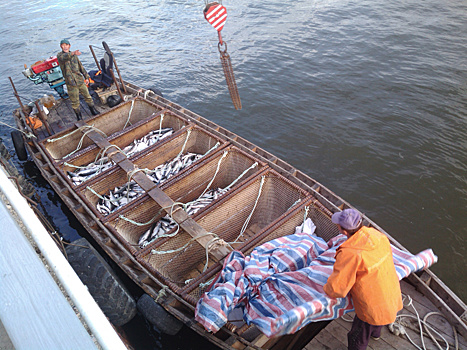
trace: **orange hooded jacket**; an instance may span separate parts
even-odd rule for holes
[[[395,268],[389,240],[385,235],[375,229],[367,227],[363,227],[348,239],[337,249],[333,271],[324,287],[324,291],[333,298],[344,297],[350,292],[356,313],[359,319],[372,325],[386,325],[395,321],[397,312],[403,308],[399,281]]]

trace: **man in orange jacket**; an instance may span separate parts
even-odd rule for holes
[[[336,260],[333,271],[324,287],[324,291],[330,296],[334,298],[344,297],[350,292],[356,314],[350,331],[348,335],[348,350],[365,350],[371,337],[375,339],[380,337],[382,327],[395,321],[398,311],[403,308],[400,286],[394,265],[391,247],[388,239],[384,234],[373,228],[363,226],[361,215],[355,209],[346,209],[332,215],[332,222],[338,225],[340,232],[349,238],[336,250]]]

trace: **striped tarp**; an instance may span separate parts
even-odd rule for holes
[[[347,238],[343,235],[339,235],[327,242],[317,236],[305,233],[298,233],[273,240],[258,247],[246,258],[240,251],[234,251],[226,258],[223,269],[213,284],[209,292],[205,293],[196,306],[196,320],[209,331],[216,332],[227,322],[229,313],[237,307],[236,312],[240,309],[247,324],[255,324],[267,337],[294,333],[311,322],[334,319],[354,310],[350,296],[334,299],[325,294],[323,287],[332,272],[336,250]],[[411,273],[429,267],[438,260],[430,248],[416,255],[410,254],[392,246],[394,262],[400,280]]]

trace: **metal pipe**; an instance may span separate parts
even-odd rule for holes
[[[87,289],[76,274],[50,237],[48,233],[32,210],[18,192],[11,181],[9,181],[3,170],[0,170],[0,189],[7,198],[13,208],[30,233],[49,265],[53,270],[80,313],[103,349],[113,350],[115,349],[128,350],[122,341]]]
[[[101,70],[101,68],[95,54],[93,49],[92,46],[93,45],[89,45],[90,50],[93,56],[98,69],[99,70]]]

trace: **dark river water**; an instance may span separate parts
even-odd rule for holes
[[[82,50],[81,60],[89,71],[96,66],[87,46],[95,45],[97,55],[102,56],[101,43],[104,39],[113,50],[124,79],[145,87],[157,87],[168,98],[242,136],[300,169],[361,210],[413,253],[431,247],[440,259],[431,269],[463,300],[467,301],[467,5],[466,0],[405,0],[396,2],[384,0],[336,1],[332,0],[260,1],[224,1],[229,16],[222,33],[232,60],[243,107],[240,111],[234,109],[227,90],[219,58],[217,33],[203,18],[204,1],[141,1],[13,0],[0,3],[0,121],[13,125],[12,110],[17,106],[8,77],[12,78],[19,92],[27,102],[51,91],[47,85],[35,86],[22,75],[23,63],[28,65],[58,53],[61,38],[69,38],[73,49]],[[20,165],[38,187],[48,214],[65,238],[76,236],[81,229],[30,163]],[[2,124],[0,135],[11,148],[10,129]],[[158,339],[154,348],[177,348],[176,344]]]

